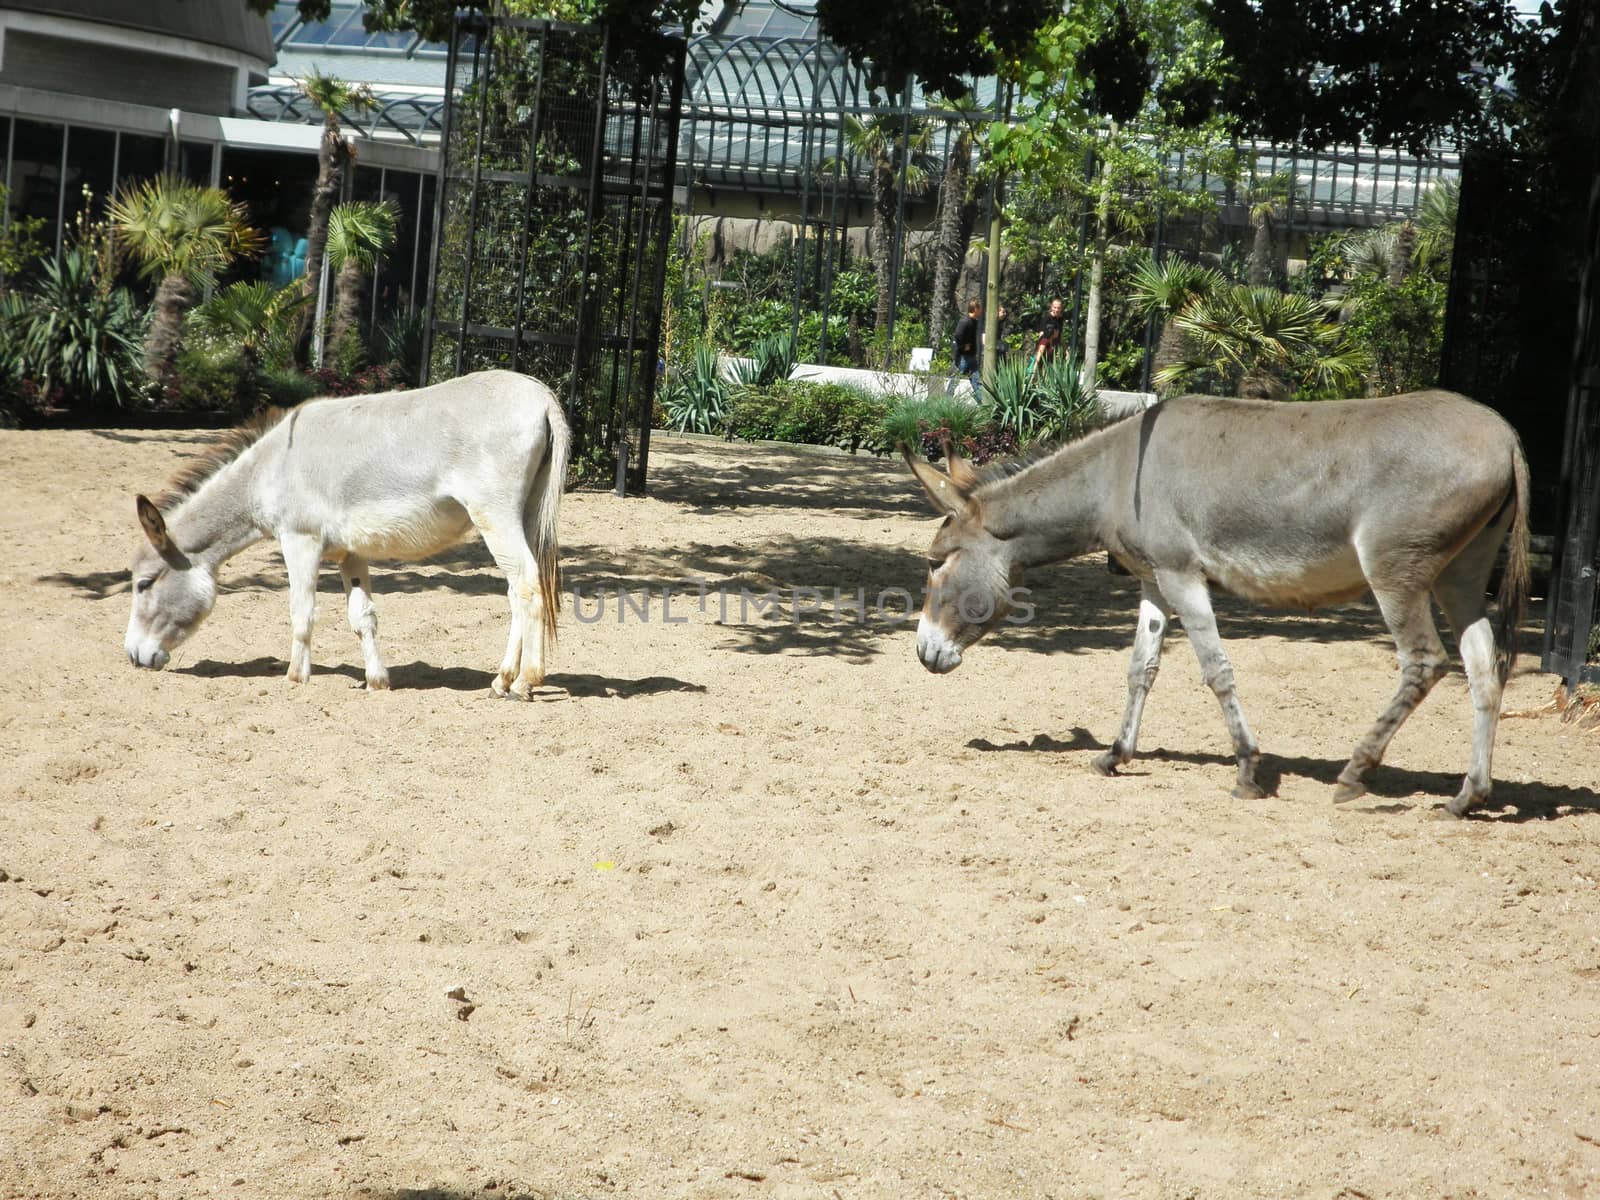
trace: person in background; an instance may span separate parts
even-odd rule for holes
[[[953,334],[954,375],[965,375],[970,382],[975,400],[981,399],[981,333],[982,303],[978,298],[971,298],[967,305],[967,314],[956,323]],[[949,390],[953,393],[954,380]]]
[[[1035,336],[1035,351],[1031,368],[1036,368],[1043,361],[1053,360],[1060,351],[1064,318],[1063,300],[1054,297],[1050,302],[1048,311],[1041,319],[1038,331]]]

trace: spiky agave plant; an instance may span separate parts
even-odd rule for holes
[[[59,393],[70,405],[95,408],[120,406],[138,390],[145,314],[127,289],[101,287],[92,255],[80,247],[72,247],[44,264],[40,277],[25,294],[8,295],[3,322],[14,373],[33,378],[45,398]]]

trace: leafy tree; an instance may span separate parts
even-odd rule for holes
[[[937,350],[941,344],[946,323],[956,302],[954,291],[976,215],[976,207],[969,193],[973,150],[976,133],[972,119],[977,109],[970,97],[944,102],[957,116],[950,121],[952,133],[940,183],[936,219],[935,271],[927,332],[929,343]]]
[[[151,378],[164,383],[170,375],[181,345],[183,316],[201,290],[238,257],[258,255],[265,244],[264,236],[250,225],[247,207],[220,189],[203,187],[180,179],[166,177],[145,181],[113,200],[107,211],[120,243],[139,264],[142,277],[158,279],[153,318],[145,347],[146,369]]]
[[[1494,85],[1527,54],[1538,36],[1537,23],[1520,16],[1517,0],[1432,0],[1428,3],[1386,0],[1209,0],[1209,16],[1220,40],[1217,49],[1226,64],[1215,100],[1247,129],[1271,141],[1320,149],[1337,142],[1407,147],[1415,155],[1444,138],[1493,139],[1506,102]]]
[[[1104,282],[1109,248],[1117,233],[1141,230],[1160,212],[1170,217],[1206,210],[1215,204],[1209,193],[1173,176],[1172,164],[1182,152],[1192,168],[1204,167],[1215,174],[1233,175],[1238,169],[1225,126],[1216,118],[1199,119],[1194,98],[1217,86],[1211,76],[1218,62],[1216,39],[1189,0],[1083,0],[1040,28],[1026,54],[1014,66],[1018,95],[1015,123],[991,128],[990,150],[999,169],[1062,182],[1091,213],[1088,243],[1088,285],[1083,334],[1083,372],[1091,387],[1097,379],[1101,344]]]
[[[843,137],[847,156],[865,164],[869,177],[873,209],[871,253],[877,282],[875,326],[880,331],[887,328],[894,299],[893,280],[894,237],[902,186],[907,193],[917,194],[926,188],[930,175],[931,162],[926,153],[931,136],[927,121],[881,111],[863,119],[848,115],[844,116]],[[831,170],[831,160],[822,164],[821,171]]]
[[[906,0],[884,5],[861,4],[858,0],[817,0],[817,13],[823,34],[845,50],[854,64],[867,70],[872,85],[897,95],[913,75],[926,86],[956,99],[969,93],[969,78],[993,74],[996,64],[1024,54],[1037,29],[1059,11],[1059,4],[1050,0]]]
[[[14,216],[0,233],[0,277],[14,274],[44,254],[46,249],[38,237],[47,222],[42,218],[24,218]],[[4,185],[0,183],[0,213],[7,207],[8,192]]]

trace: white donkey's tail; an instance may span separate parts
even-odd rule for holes
[[[559,561],[558,516],[570,457],[570,430],[559,401],[554,395],[549,395],[546,410],[549,436],[545,459],[536,475],[530,499],[537,507],[533,552],[538,569],[543,618],[548,643],[554,646],[561,591]]]

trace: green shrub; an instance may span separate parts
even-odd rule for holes
[[[887,401],[851,384],[784,381],[767,386],[743,388],[734,395],[726,422],[730,435],[747,441],[766,440],[833,446],[853,452],[863,449],[882,454],[893,445],[883,435],[883,420],[889,406]]]
[[[163,407],[175,410],[241,414],[254,411],[263,402],[264,394],[256,368],[237,350],[218,350],[209,346],[187,347],[181,351],[172,374],[162,393]]]

